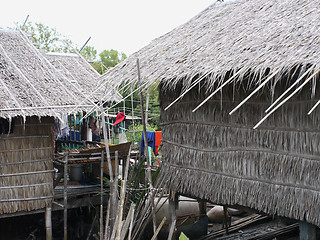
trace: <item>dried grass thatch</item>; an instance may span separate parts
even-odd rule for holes
[[[75,84],[81,89],[83,89],[85,95],[90,97],[94,101],[121,101],[122,97],[110,84],[104,84],[107,86],[103,86],[101,82],[97,79],[101,76],[85,59],[80,56],[76,54],[56,53],[47,53],[43,55],[50,61],[50,62],[59,72],[63,73],[65,77]]]
[[[73,84],[55,69],[21,32],[10,31],[1,31],[0,36],[0,117],[9,118],[20,115],[21,116],[58,116],[63,113],[74,112],[81,110],[88,109],[88,105],[92,106],[92,102],[86,101],[82,101],[83,97],[83,93],[78,90]],[[75,105],[81,105],[76,108]]]
[[[205,90],[194,90],[185,96],[183,100],[161,114],[163,137],[163,146],[162,151],[164,160],[160,173],[160,179],[166,179],[169,188],[175,191],[221,204],[246,206],[269,214],[283,216],[306,221],[320,226],[320,181],[318,176],[320,167],[319,154],[320,135],[319,126],[319,114],[308,116],[307,111],[316,101],[310,98],[310,90],[306,89],[289,101],[283,108],[257,129],[252,128],[256,122],[263,115],[271,97],[267,90],[262,94],[256,96],[231,116],[227,113],[242,100],[241,96],[246,95],[246,87],[240,86],[237,90],[230,86],[224,90],[223,94],[213,98],[195,113],[191,111],[205,96]],[[165,91],[160,93],[162,109],[177,96],[178,92]],[[274,92],[277,97],[281,92],[281,87]]]
[[[277,76],[280,78],[282,72],[289,70],[298,65],[316,64],[315,69],[320,69],[319,59],[320,51],[318,47],[320,43],[319,31],[320,25],[318,18],[320,14],[320,2],[309,0],[249,0],[245,1],[233,1],[229,3],[216,3],[206,9],[186,23],[166,34],[154,40],[148,45],[132,55],[104,74],[103,78],[107,80],[112,79],[117,82],[137,79],[136,59],[140,58],[141,76],[145,81],[156,82],[161,80],[168,87],[173,87],[182,80],[187,87],[195,77],[210,73],[207,83],[211,86],[215,83],[219,83],[230,70],[235,71],[242,69],[243,73],[234,80],[241,79],[247,70],[257,74],[264,73],[266,69],[280,68],[281,70]],[[261,79],[252,77],[252,81],[258,84]]]
[[[53,170],[52,157],[54,153],[53,118],[48,117],[44,117],[40,120],[36,117],[31,118],[27,117],[26,122],[21,118],[13,118],[14,132],[9,135],[6,134],[0,135],[0,166],[1,170],[0,177],[0,214],[12,213],[19,211],[29,211],[43,208],[50,205],[53,197]]]
[[[222,204],[247,206],[268,213],[307,221],[320,227],[320,184],[318,174],[320,168],[319,155],[319,114],[306,115],[319,97],[317,83],[319,75],[310,82],[309,89],[301,89],[301,93],[295,95],[273,115],[257,129],[252,128],[265,114],[265,109],[296,79],[309,68],[311,74],[319,74],[320,39],[319,28],[320,2],[308,0],[243,0],[230,3],[216,3],[209,7],[186,23],[157,39],[110,70],[102,77],[107,80],[112,79],[117,82],[137,80],[137,71],[136,58],[140,60],[142,78],[150,84],[160,81],[161,115],[163,138],[163,163],[160,174],[160,179],[166,179],[169,187],[175,191]],[[276,70],[275,74],[267,85],[272,91],[263,88],[231,116],[227,114],[238,105],[252,91],[254,86],[260,85],[265,76],[270,76]],[[206,98],[207,91],[222,84],[238,71],[239,75],[203,106],[194,113],[191,111]],[[206,77],[180,101],[164,112],[163,108],[180,96],[181,92],[204,75]]]

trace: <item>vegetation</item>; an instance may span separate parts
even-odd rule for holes
[[[26,32],[30,39],[34,44],[36,48],[49,52],[74,53],[79,50],[71,40],[61,34],[54,28],[52,28],[41,23],[33,23],[29,21],[23,28],[24,31]],[[92,46],[86,46],[81,50],[81,55],[102,75],[108,68],[113,67],[120,62],[127,58],[126,54],[113,49],[109,50],[104,50],[98,54],[97,50]],[[20,24],[19,28],[22,28]],[[17,28],[14,30],[18,30],[18,27]]]

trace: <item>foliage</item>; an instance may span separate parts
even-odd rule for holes
[[[82,49],[81,54],[87,61],[92,63],[92,62],[96,61],[97,54],[97,50],[92,46],[86,46]]]
[[[160,130],[161,129],[159,124],[160,118],[160,112],[159,93],[158,89],[156,85],[150,87],[149,92],[149,108],[148,115],[149,123],[151,123],[155,126],[156,130]],[[132,116],[132,112],[131,96],[127,97],[131,93],[131,88],[130,86],[125,88],[121,87],[120,88],[120,94],[125,98],[126,96],[125,102],[120,102],[117,106],[116,104],[115,108],[123,108],[124,104],[125,104],[126,108],[130,110],[128,114]],[[141,116],[140,101],[140,94],[139,92],[138,87],[137,85],[132,88],[133,94],[133,115],[136,116]],[[144,90],[144,102],[146,108],[146,93]],[[126,84],[122,85],[126,87]]]
[[[188,240],[189,239],[182,231],[179,237],[179,240]]]
[[[128,141],[135,142],[133,141],[140,143],[142,138],[143,126],[143,125],[139,123],[135,123],[134,127],[135,129],[135,137],[133,134],[133,125],[131,125],[126,133],[127,139]],[[148,124],[147,127],[147,131],[155,131],[157,130],[157,126],[153,124]]]
[[[62,52],[67,53],[74,52],[74,51],[71,46],[73,45],[72,41],[66,37],[57,32],[56,28],[52,28],[41,23],[36,23],[28,22],[24,27],[23,29],[27,34],[30,38],[30,39],[38,49],[44,50],[48,52]]]
[[[92,65],[100,74],[103,74],[108,68],[113,67],[119,63],[120,62],[127,58],[126,54],[122,53],[123,52],[120,53],[116,50],[113,49],[109,50],[103,50],[99,55],[99,59],[93,62]]]

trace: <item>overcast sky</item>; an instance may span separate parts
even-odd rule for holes
[[[95,47],[99,51],[106,49],[114,49],[129,55],[137,51],[149,43],[154,39],[170,31],[176,27],[184,23],[216,1],[217,0],[127,0],[88,0],[84,1],[74,0],[57,0],[53,1],[39,0],[9,0],[1,2],[0,27],[13,27],[15,22],[23,23],[28,14],[31,22],[40,22],[50,27],[54,27],[60,33],[66,36],[70,39],[79,47],[83,45],[87,39],[91,36],[91,41],[87,44]]]

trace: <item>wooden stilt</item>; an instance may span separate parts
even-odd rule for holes
[[[103,230],[103,179],[104,161],[104,152],[101,153],[100,171],[100,203],[100,240],[103,240],[103,235],[104,237]],[[106,143],[107,145],[107,140]]]
[[[169,199],[169,215],[170,227],[169,231],[168,240],[172,240],[174,232],[175,232],[176,228],[176,210],[178,207],[178,195],[175,193],[171,191],[170,190]]]
[[[52,218],[51,220],[52,209],[51,205],[47,207],[46,206],[45,216],[46,232],[46,240],[52,240]]]
[[[68,155],[69,154],[65,153],[64,162],[64,240],[67,240],[67,207],[68,202],[67,199],[67,194],[68,172]]]
[[[226,206],[223,206],[224,214],[224,221],[223,219],[225,230],[225,234],[228,235],[229,233],[229,221],[228,217],[227,208]]]

